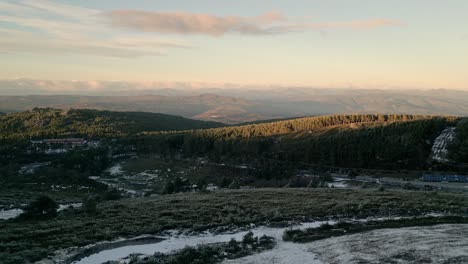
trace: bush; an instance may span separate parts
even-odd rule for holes
[[[44,196],[40,196],[24,208],[24,212],[21,217],[33,218],[38,217],[54,217],[57,215],[57,211],[59,207],[59,206],[56,201],[51,198],[47,196],[43,195]]]
[[[231,189],[239,189],[240,187],[239,183],[238,182],[234,180],[234,181],[231,182],[231,184],[229,184],[228,188]]]
[[[245,235],[244,236],[242,242],[243,246],[251,245],[252,244],[256,242],[257,241],[257,237],[254,237],[254,235],[252,231],[250,231]]]
[[[95,198],[90,196],[83,201],[82,210],[87,213],[89,214],[93,214],[97,213],[97,202]]]
[[[108,190],[103,194],[103,200],[118,200],[122,198],[121,192],[115,188],[112,188]]]
[[[241,249],[238,242],[233,238],[228,242],[226,250],[226,252],[233,254],[238,252]]]

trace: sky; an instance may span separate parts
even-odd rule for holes
[[[233,1],[211,0],[100,0],[60,1],[38,0],[0,0],[0,79],[70,80],[89,81],[173,82],[324,87],[423,89],[445,88],[468,90],[468,0],[326,0],[241,0]]]

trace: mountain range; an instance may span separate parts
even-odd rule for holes
[[[361,113],[454,115],[465,116],[468,112],[468,91],[440,89],[432,90],[397,90],[333,88],[281,87],[232,87],[228,85],[220,88],[195,87],[184,84],[168,84],[168,88],[163,88],[162,84],[142,87],[131,83],[103,83],[75,82],[49,82],[41,83],[23,80],[22,82],[7,81],[2,80],[0,84],[0,112],[11,112],[28,110],[37,107],[48,107],[65,109],[72,108],[81,108],[117,111],[140,111],[178,115],[189,118],[233,124],[263,120],[328,114]]]

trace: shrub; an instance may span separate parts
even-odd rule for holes
[[[257,239],[256,236],[254,239],[254,235],[252,231],[249,231],[248,233],[244,235],[242,242],[243,246],[251,245],[251,244],[255,243]]]
[[[121,192],[115,188],[112,188],[108,190],[103,194],[103,200],[118,200],[122,198]]]
[[[44,196],[40,196],[24,208],[24,212],[21,217],[33,218],[38,217],[55,217],[57,214],[57,210],[59,206],[56,201],[55,201],[51,198],[47,196],[43,195]]]
[[[83,201],[82,210],[87,213],[89,214],[93,214],[97,213],[97,202],[95,198],[90,196]]]

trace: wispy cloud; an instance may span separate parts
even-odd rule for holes
[[[269,33],[267,26],[277,22],[283,21],[284,17],[278,13],[268,13],[258,17],[248,18],[233,16],[228,16],[224,17],[205,14],[196,14],[179,12],[169,13],[150,12],[134,10],[115,10],[105,14],[110,20],[111,25],[115,27],[120,27],[134,29],[149,32],[184,34],[203,34],[216,36],[223,35],[227,33],[255,34],[265,34]]]
[[[313,30],[320,30],[345,28],[350,29],[368,29],[386,26],[399,25],[397,21],[386,20],[382,19],[342,22],[299,23],[279,12],[271,12],[252,17],[226,16],[180,12],[167,13],[132,10],[116,10],[108,12],[45,0],[0,1],[0,53],[17,53],[78,54],[120,57],[153,56],[165,55],[171,49],[183,49],[192,47],[185,41],[172,35],[183,35],[194,34],[213,36],[220,36],[233,33],[253,36],[273,34],[280,34]],[[159,34],[147,34],[150,32]]]
[[[349,29],[370,29],[379,27],[400,25],[401,23],[397,21],[382,19],[361,20],[344,22],[333,22],[299,23],[295,22],[278,12],[267,13],[256,17],[222,16],[217,16],[206,14],[199,14],[180,12],[165,13],[161,12],[151,12],[136,10],[116,10],[104,13],[104,15],[110,22],[113,27],[130,29],[147,32],[153,32],[169,34],[199,34],[215,36],[220,36],[225,34],[234,33],[250,35],[256,35],[279,34],[317,29],[336,29],[340,28]]]
[[[50,54],[59,53],[83,54],[118,57],[151,56],[165,55],[168,49],[177,48],[190,48],[188,44],[183,41],[148,35],[124,32],[109,27],[99,15],[102,11],[42,0],[25,0],[18,2],[0,2],[0,22],[9,27],[0,27],[1,38],[0,39],[0,53],[46,53]]]

